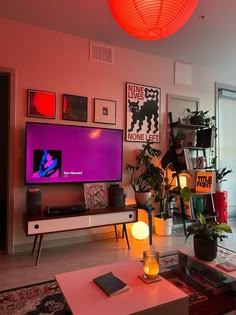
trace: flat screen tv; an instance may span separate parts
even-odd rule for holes
[[[25,177],[25,184],[32,184],[61,183],[74,183],[105,182],[116,182],[122,180],[123,135],[123,131],[119,129],[112,129],[81,126],[26,122],[26,154]]]

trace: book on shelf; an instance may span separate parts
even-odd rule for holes
[[[193,168],[193,162],[189,149],[184,148],[184,155],[186,166],[186,168],[192,170]]]
[[[195,130],[191,130],[191,131],[186,132],[185,142],[185,146],[192,147],[196,146],[196,132]]]
[[[101,275],[93,279],[93,280],[109,297],[125,292],[129,290],[129,288],[126,283],[117,277],[111,272],[108,272],[108,273]]]

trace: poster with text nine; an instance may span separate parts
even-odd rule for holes
[[[161,93],[160,88],[132,83],[126,83],[126,113],[127,111],[126,120],[126,141],[133,142],[145,142],[149,140],[153,142],[160,142],[160,105]]]

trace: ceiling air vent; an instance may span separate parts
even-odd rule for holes
[[[113,48],[109,46],[107,46],[100,44],[92,42],[90,42],[90,60],[95,61],[106,63],[113,64]]]

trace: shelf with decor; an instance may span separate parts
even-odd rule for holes
[[[217,214],[215,210],[213,197],[215,192],[215,171],[211,164],[212,156],[214,153],[215,128],[206,124],[201,125],[189,124],[184,124],[180,121],[176,122],[172,122],[172,114],[170,111],[169,116],[170,140],[170,146],[172,153],[174,170],[175,169],[179,171],[187,170],[191,175],[191,182],[193,187],[191,187],[191,196],[189,204],[180,201],[180,215],[181,216],[185,234],[186,234],[186,223],[190,221],[196,221],[198,213],[202,213],[207,220],[212,220],[216,221]]]

